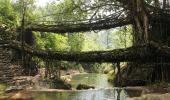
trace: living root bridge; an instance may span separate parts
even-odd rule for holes
[[[119,27],[131,24],[132,23],[130,19],[129,21],[129,18],[122,18],[120,19],[114,19],[116,20],[111,19],[103,20],[91,23],[85,23],[73,24],[69,24],[53,25],[42,25],[44,24],[40,25],[42,24],[38,25],[33,25],[27,28],[26,30],[28,31],[32,31],[47,32],[61,33],[65,33],[70,32],[68,33],[79,32],[84,32],[93,30],[97,30],[108,29],[112,28]]]
[[[70,61],[85,62],[124,62],[169,62],[170,60],[170,48],[168,47],[166,47],[160,46],[154,43],[150,43],[146,45],[139,46],[135,46],[124,49],[118,49],[107,51],[98,51],[80,52],[71,52],[55,51],[57,52],[38,50],[34,49],[31,47],[25,44],[24,47],[22,47],[20,42],[12,41],[14,42],[2,43],[1,43],[0,47],[9,48],[10,48],[21,51],[23,50],[25,52],[33,56],[36,56],[45,59],[49,59],[66,61]]]

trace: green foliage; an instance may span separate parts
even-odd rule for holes
[[[108,75],[108,81],[112,83],[113,83],[114,79],[116,74],[115,74],[114,70],[110,70],[107,75]]]
[[[18,16],[16,15],[18,15],[14,10],[13,6],[11,2],[11,0],[0,0],[0,24],[4,24],[11,28],[14,27],[18,26],[17,25],[17,23],[18,19],[17,21]]]
[[[132,30],[131,26],[125,26],[127,27],[123,27],[115,29],[105,30],[100,32],[94,33],[95,32],[85,33],[85,43],[84,41],[83,51],[95,51],[106,50],[110,50],[120,48],[124,48],[132,46]]]
[[[104,46],[109,44],[109,48],[109,49],[118,48],[122,48],[131,46],[132,42],[132,35],[131,37],[132,30],[130,26],[124,28],[120,28],[115,31],[109,32],[111,31],[103,31],[103,34],[100,34],[100,32],[94,33],[96,32],[80,33],[72,33],[74,34],[68,33],[63,35],[51,33],[35,32],[33,33],[35,37],[35,42],[34,47],[41,50],[54,51],[67,51],[76,52],[85,51],[104,50],[108,50],[108,46]],[[11,2],[11,0],[0,0],[0,27],[3,23],[4,24],[12,29],[13,27],[16,28],[19,24],[19,19],[21,22],[24,6],[26,9],[25,15],[26,19],[26,27],[36,20],[39,21],[54,20],[58,22],[62,22],[65,20],[72,20],[76,22],[74,23],[69,23],[72,24],[76,24],[79,20],[88,18],[89,17],[86,10],[82,10],[83,6],[83,1],[79,0],[73,1],[75,0],[64,0],[60,3],[52,3],[43,8],[37,8],[35,4],[35,0],[15,0],[15,2]],[[84,67],[82,64],[66,62],[64,61],[60,61],[62,62],[55,62],[53,66],[56,67],[61,66],[59,67],[74,68],[81,68],[79,69],[83,71],[83,67]],[[90,68],[93,72],[101,72],[110,70],[110,65],[108,64],[102,64],[96,63],[94,64],[89,64]],[[1,31],[2,34],[6,33],[6,35],[4,36],[15,37],[10,33],[12,32],[5,31],[3,32]],[[39,64],[45,67],[45,65],[42,60],[40,60]],[[43,17],[39,19],[40,16],[45,16],[47,15],[51,15],[53,16]],[[109,41],[107,41],[108,39],[101,39],[107,37],[107,33],[108,34]],[[97,3],[103,3],[105,2],[101,1]],[[110,46],[111,43],[112,46]]]
[[[51,18],[59,22],[62,22],[64,20],[68,20],[66,21],[70,20],[74,20],[74,21],[82,19],[86,17],[86,12],[84,12],[82,11],[80,5],[81,7],[82,3],[81,0],[75,0],[77,1],[71,0],[62,0],[64,1],[58,4],[53,2],[51,3],[53,4],[48,4],[46,8],[48,10],[46,10],[48,15],[53,14],[55,15]]]
[[[51,33],[46,33],[34,32],[35,40],[36,40],[35,47],[42,50],[55,51],[61,51],[65,50],[63,51],[68,51],[69,49],[68,42],[66,41],[68,41],[67,37],[57,34]]]
[[[97,40],[98,38],[98,34],[93,32],[89,32],[91,33],[84,33],[85,37],[84,35],[84,41],[82,51],[96,51],[101,49],[101,48]]]
[[[16,33],[14,31],[15,29],[18,25],[18,13],[16,12],[15,11],[12,4],[11,0],[0,0],[0,39],[7,40],[11,39],[16,37]]]
[[[84,41],[84,33],[68,33],[68,42],[70,47],[70,51],[77,51],[78,52],[82,50]]]
[[[23,17],[23,13],[25,13],[25,24],[28,25],[29,24],[33,21],[38,17],[40,16],[38,14],[40,13],[37,13],[36,8],[35,2],[37,1],[33,0],[16,0],[14,4],[14,8],[16,12],[17,11],[19,13],[20,17],[19,16],[20,20],[21,21]],[[24,10],[25,8],[25,12]]]
[[[70,50],[70,51],[74,51],[78,52],[83,50],[84,51],[97,50],[101,50],[100,43],[99,45],[98,38],[98,34],[94,33],[89,34],[85,33],[79,33],[69,34],[68,32],[68,43]],[[86,70],[88,69],[88,71],[93,72],[101,73],[108,72],[111,70],[112,70],[112,66],[108,64],[101,64],[97,63],[93,64],[85,64],[87,65],[81,64],[77,64],[73,62],[74,63],[66,62],[63,63],[61,62],[58,63],[62,63],[62,66],[60,67],[64,67],[64,69],[76,69],[85,70],[81,68],[83,68],[83,66]],[[116,47],[114,48],[124,48],[126,43],[126,48],[127,47],[130,46],[132,41],[131,38],[131,30],[129,27],[127,30],[123,29],[118,30],[114,32],[110,35],[113,43],[112,45]],[[48,44],[48,46],[52,46],[55,44],[51,43],[55,41],[48,42],[53,44]],[[44,41],[46,41],[48,40],[43,40],[43,41],[40,41],[40,45],[42,43],[43,45]],[[47,37],[49,36],[43,35],[43,37]],[[126,39],[125,36],[124,35],[126,32]],[[87,67],[88,65],[88,68],[86,69],[85,67]],[[126,40],[126,42],[125,43],[125,38]],[[54,39],[53,37],[52,39]],[[57,65],[59,66],[61,65]]]
[[[112,33],[112,35],[111,35],[114,48],[124,48],[132,46],[132,39],[133,41],[132,36],[132,30],[131,26],[126,26],[128,27],[123,27],[119,29]]]
[[[7,85],[5,84],[0,84],[0,95],[4,93],[4,92],[7,87]]]
[[[87,72],[96,73],[102,73],[109,72],[109,70],[112,70],[112,64],[108,63],[81,63],[83,67]]]

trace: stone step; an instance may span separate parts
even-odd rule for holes
[[[0,56],[10,56],[10,54],[8,53],[2,52],[1,51]]]
[[[11,68],[10,68],[6,66],[7,67],[0,67],[0,71],[9,70],[11,70]]]
[[[10,58],[2,57],[4,58],[0,58],[0,61],[6,61],[6,60],[10,61],[12,59]]]
[[[9,71],[0,71],[0,75],[4,74],[2,75],[8,75],[12,74],[11,71],[7,70]]]
[[[12,65],[11,62],[11,53],[10,49],[8,49],[0,48],[0,82],[9,82],[14,78],[12,77],[17,76],[22,74],[21,71],[22,71],[20,66],[18,65]]]
[[[10,60],[12,58],[7,56],[6,56],[4,57],[0,57],[1,61],[2,60],[6,59],[4,60]]]
[[[11,74],[7,74],[9,73],[5,74],[0,74],[0,77],[13,77],[15,75]]]
[[[9,53],[8,55],[1,55],[0,57],[3,58],[10,58],[11,57]]]
[[[7,69],[3,68],[5,69],[0,69],[0,73],[4,73],[9,72],[12,74],[12,73],[16,73],[21,71],[21,69],[9,69],[5,68]]]
[[[0,63],[5,63],[10,62],[12,61],[8,60],[3,59],[5,60],[0,60]]]
[[[0,77],[0,81],[1,83],[5,82],[9,82],[13,80],[13,77]]]
[[[1,53],[1,55],[9,55],[11,53],[7,51],[0,51]]]
[[[7,71],[3,72],[1,70],[0,75],[1,76],[13,76],[14,73],[12,72]]]
[[[0,46],[0,50],[11,50],[6,48],[1,48]]]
[[[2,59],[0,60],[8,59],[12,58],[9,56],[5,56],[0,58]]]
[[[11,65],[9,63],[5,63],[1,62],[0,64],[0,67],[4,67],[2,66],[1,65]]]
[[[0,71],[7,71],[12,70],[7,66],[3,67],[0,67]]]
[[[10,62],[11,58],[10,57],[6,58],[8,57],[0,57],[1,62],[2,61],[9,60]]]
[[[21,69],[19,68],[12,68],[6,67],[8,68],[2,68],[0,69],[0,73],[10,72],[14,72],[21,71]]]
[[[1,57],[1,60],[10,60],[11,58],[7,56],[3,57]]]
[[[5,80],[12,79],[14,78],[10,76],[8,77],[0,77],[0,80],[4,80],[7,79]]]
[[[0,61],[0,63],[10,63],[10,61]]]

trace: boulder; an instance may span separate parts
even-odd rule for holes
[[[22,90],[25,89],[21,86],[11,86],[5,90],[5,93],[17,92]]]
[[[76,88],[77,90],[90,89],[94,89],[96,87],[84,84],[79,84]]]
[[[70,90],[72,89],[71,86],[72,88],[71,84],[68,83],[60,79],[54,79],[50,82],[52,82],[52,84],[51,88],[59,89],[63,89]]]

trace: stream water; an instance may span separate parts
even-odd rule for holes
[[[62,91],[40,92],[36,92],[36,96],[32,99],[35,100],[126,100],[127,95],[128,96],[124,90],[119,88],[114,88],[111,83],[110,84],[107,80],[107,75],[103,74],[96,74],[93,73],[89,74],[81,74],[73,76],[72,79],[71,83],[74,89],[79,83],[84,84],[91,85],[95,86],[95,89],[85,90],[80,90]]]

